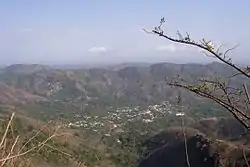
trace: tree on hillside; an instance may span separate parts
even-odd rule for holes
[[[159,25],[155,27],[152,31],[144,31],[166,39],[172,42],[186,45],[196,47],[202,50],[205,55],[216,59],[227,65],[235,70],[236,73],[224,80],[215,76],[211,78],[199,78],[197,84],[187,84],[183,79],[178,76],[175,80],[167,81],[167,84],[174,87],[178,87],[186,89],[200,96],[210,99],[223,107],[249,131],[250,131],[250,95],[248,90],[250,85],[250,67],[240,67],[234,63],[229,55],[229,53],[237,47],[237,46],[225,50],[222,45],[220,46],[215,46],[211,40],[202,39],[197,41],[193,39],[189,33],[183,34],[177,31],[177,38],[167,35],[163,29],[163,25],[165,24],[165,20],[166,19],[162,18]],[[232,81],[240,81],[241,86],[236,86]]]

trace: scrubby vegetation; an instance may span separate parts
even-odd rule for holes
[[[57,69],[40,65],[14,65],[1,69],[0,76],[0,114],[1,118],[0,133],[0,160],[1,166],[11,167],[18,166],[62,166],[91,167],[104,166],[125,167],[129,166],[133,167],[171,166],[175,167],[188,166],[196,167],[201,166],[249,166],[249,132],[248,125],[249,119],[248,115],[249,97],[248,90],[250,86],[248,80],[249,74],[239,68],[226,58],[221,57],[222,52],[216,51],[209,41],[204,40],[200,43],[192,40],[189,34],[182,39],[174,39],[165,35],[162,29],[163,19],[159,26],[151,32],[174,42],[187,44],[199,47],[209,52],[226,64],[212,63],[206,65],[192,64],[174,64],[168,63],[148,64],[137,66],[128,65],[121,68],[114,67],[82,69]],[[235,70],[247,77],[235,76]]]
[[[206,74],[213,75],[213,70],[220,71],[222,77],[230,71],[224,65],[216,63],[205,65],[186,64],[188,65],[165,64],[161,63],[143,67],[127,67],[118,70],[108,69],[61,70],[53,69],[31,70],[35,67],[27,65],[24,72],[17,67],[4,69],[0,76],[1,82],[7,85],[13,96],[8,96],[8,105],[2,101],[1,110],[1,137],[3,141],[1,149],[4,149],[1,159],[7,161],[1,161],[6,166],[47,166],[118,166],[123,167],[140,165],[152,160],[145,160],[158,150],[159,144],[164,141],[154,140],[155,145],[149,144],[157,135],[165,132],[167,128],[182,126],[184,121],[186,125],[197,130],[186,139],[191,143],[196,133],[207,134],[203,138],[209,141],[211,148],[216,146],[233,148],[235,144],[247,144],[247,136],[243,127],[231,121],[230,115],[221,107],[201,98],[194,96],[183,90],[175,90],[165,84],[164,77],[173,77],[176,72],[182,76],[194,80],[198,77]],[[29,97],[20,99],[14,98],[15,88],[20,90],[47,100],[39,101],[29,101]],[[171,150],[183,146],[182,140],[172,142]],[[11,121],[8,129],[9,117],[13,111],[17,114]],[[181,92],[182,97],[182,104],[178,103],[176,99]],[[176,136],[173,134],[163,140],[175,140]],[[228,153],[223,154],[225,159],[231,162]],[[4,135],[7,127],[8,134]],[[175,71],[169,72],[174,67]],[[230,153],[230,158],[235,159]],[[178,132],[181,138],[183,134]],[[194,157],[198,156],[195,151]],[[237,163],[242,162],[237,159]]]

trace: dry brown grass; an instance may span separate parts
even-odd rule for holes
[[[0,137],[1,138],[0,143],[0,167],[26,167],[31,166],[32,159],[27,156],[30,153],[41,150],[44,147],[54,150],[60,153],[70,157],[71,155],[51,146],[47,143],[51,140],[55,138],[65,134],[58,133],[60,128],[60,126],[58,126],[52,130],[50,127],[51,132],[49,136],[41,141],[37,141],[36,137],[41,134],[44,129],[47,129],[47,125],[43,125],[45,126],[39,130],[25,142],[21,136],[25,134],[21,134],[15,135],[12,128],[13,122],[15,115],[14,111],[9,120],[5,129]],[[35,140],[36,140],[37,145],[32,145],[32,147],[26,147],[31,144]]]

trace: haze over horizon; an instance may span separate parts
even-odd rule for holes
[[[139,0],[135,2],[130,0],[121,2],[112,0],[106,1],[82,1],[78,0],[74,1],[59,0],[49,1],[50,0],[39,1],[23,0],[25,1],[10,0],[1,2],[0,9],[0,20],[2,24],[0,28],[0,64],[30,63],[45,64],[110,64],[128,62],[159,62],[164,61],[177,63],[200,62],[208,62],[216,60],[204,56],[201,52],[194,48],[189,48],[182,45],[176,45],[156,36],[147,34],[141,30],[143,28],[150,29],[159,23],[160,17],[165,17],[167,21],[165,27],[166,33],[176,36],[176,31],[186,32],[190,32],[193,37],[198,40],[202,38],[210,39],[219,44],[226,44],[227,48],[240,44],[238,48],[232,52],[232,59],[238,63],[249,64],[245,62],[250,62],[250,50],[248,40],[250,37],[249,28],[250,30],[250,1],[246,0],[232,1],[234,0],[208,1],[198,1],[196,0],[184,1],[179,0],[170,2],[161,0],[151,1],[145,1]]]

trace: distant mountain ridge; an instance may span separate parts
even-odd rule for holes
[[[50,68],[52,67],[43,65],[35,64],[13,64],[15,65],[11,65],[4,68],[5,73],[6,72],[19,73],[32,73],[40,71],[52,69]]]
[[[22,64],[11,65],[1,70],[0,77],[0,83],[7,85],[34,95],[53,100],[63,100],[67,99],[71,101],[85,103],[90,103],[101,105],[139,105],[155,103],[167,100],[173,100],[177,93],[166,84],[166,80],[172,80],[178,74],[184,78],[187,82],[194,82],[200,77],[217,75],[222,77],[231,76],[234,72],[231,68],[223,64],[214,62],[206,65],[198,64],[180,64],[166,63],[148,64],[132,65],[128,64],[118,65],[109,68],[69,69],[56,69],[52,67],[35,64],[28,65]],[[187,96],[189,101],[198,100],[195,96],[190,97],[190,95],[183,91],[183,97]]]

